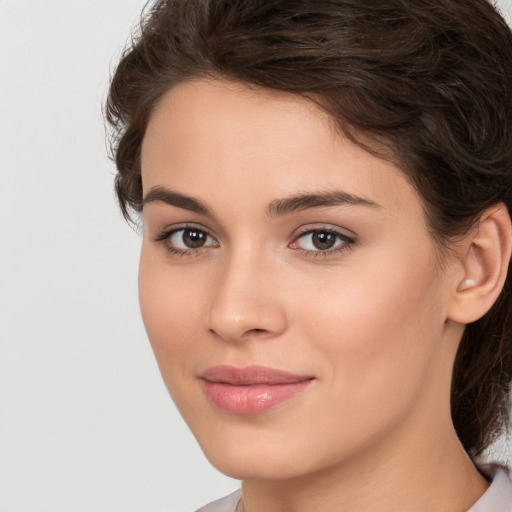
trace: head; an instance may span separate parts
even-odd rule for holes
[[[500,277],[478,307],[468,307],[473,283],[479,284],[479,247],[473,241],[492,233],[498,217],[507,219],[512,207],[512,36],[509,28],[487,0],[378,1],[334,0],[278,1],[160,0],[150,9],[133,44],[124,55],[113,78],[107,108],[108,118],[114,129],[113,146],[117,167],[116,188],[122,210],[127,218],[145,208],[143,199],[151,190],[158,203],[158,186],[167,186],[206,204],[195,205],[195,222],[202,227],[200,208],[213,210],[218,223],[201,232],[206,251],[192,266],[182,263],[152,276],[145,269],[170,268],[147,249],[141,265],[141,300],[144,319],[167,385],[182,411],[190,398],[170,374],[175,370],[166,360],[186,342],[187,337],[160,341],[151,309],[163,317],[174,309],[181,313],[167,326],[177,332],[188,332],[182,322],[198,321],[207,336],[233,347],[233,339],[244,337],[245,357],[250,360],[254,343],[270,343],[267,362],[285,365],[284,354],[297,349],[317,363],[322,382],[337,372],[321,361],[349,360],[356,370],[373,360],[374,370],[388,383],[387,392],[398,393],[406,382],[416,382],[402,401],[412,404],[416,392],[434,378],[445,388],[455,430],[468,454],[478,455],[507,426],[512,368],[511,341],[512,323],[511,278]],[[371,227],[385,221],[372,217],[383,203],[387,218],[381,234],[394,225],[402,240],[410,234],[407,256],[418,264],[409,272],[397,272],[408,265],[396,251],[405,247],[388,245],[348,275],[334,263],[310,264],[300,288],[288,295],[281,290],[295,281],[298,263],[270,263],[236,274],[233,254],[240,254],[236,269],[251,260],[232,249],[231,260],[220,260],[214,271],[200,269],[213,263],[218,248],[243,239],[240,225],[263,235],[264,221],[253,216],[275,200],[298,194],[310,185],[316,193],[341,187],[354,196],[379,206],[352,204],[343,217],[350,226],[333,242],[348,247],[372,239]],[[237,292],[239,305],[247,298],[247,310],[260,311],[257,319],[238,329],[222,321],[222,310]],[[167,308],[144,307],[158,288],[148,284],[168,279],[184,293],[158,299]],[[321,337],[327,344],[319,351],[293,344],[289,332],[297,339]],[[357,339],[358,324],[365,325],[368,317],[374,320],[360,336],[382,337],[389,360],[380,346]],[[372,395],[382,401],[379,378],[365,387],[362,374],[360,402]],[[215,443],[197,424],[198,416],[183,414],[203,445]],[[254,293],[265,297],[265,307],[235,290],[238,282],[250,289],[258,282]],[[331,237],[339,223],[325,214],[318,227]],[[295,232],[288,246],[295,258],[306,239]],[[424,337],[405,362],[395,363],[398,353],[410,352],[406,343]],[[324,325],[350,330],[350,342],[324,330]],[[188,309],[209,318],[188,317],[179,308],[204,301],[204,308]],[[334,396],[346,414],[358,415],[342,394]],[[508,267],[509,251],[505,246],[501,263],[487,261],[487,267]],[[214,159],[227,152],[240,158],[230,166]],[[510,229],[505,219],[499,238],[507,247]],[[159,222],[154,203],[148,209],[148,225]],[[337,321],[337,311],[351,303],[350,316]],[[308,373],[306,360],[297,359],[293,371]],[[185,293],[186,284],[201,274],[199,287]],[[273,348],[270,338],[283,338],[284,352]],[[169,183],[162,181],[162,161],[168,162]],[[457,343],[445,348],[444,328]],[[217,297],[200,288],[202,282],[219,291]],[[219,145],[208,146],[208,133],[216,133]],[[397,422],[401,411],[390,412],[389,428]],[[253,166],[242,158],[254,147]],[[208,412],[204,416],[211,424],[223,422]],[[292,224],[279,224],[272,233],[292,228]],[[266,438],[265,424],[251,425]],[[389,371],[401,373],[404,380],[389,378]],[[328,266],[329,279],[315,267]],[[195,373],[207,359],[187,369]],[[387,413],[375,402],[380,418]],[[460,297],[452,298],[455,281]],[[302,330],[293,332],[294,317]],[[203,112],[205,130],[198,130]],[[448,313],[451,325],[441,321]]]

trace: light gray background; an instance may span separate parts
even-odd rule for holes
[[[166,394],[139,317],[136,283],[139,237],[125,225],[117,210],[112,187],[113,167],[106,157],[103,126],[100,111],[110,72],[132,27],[136,24],[144,0],[0,0],[0,471],[0,512],[187,512],[238,487],[238,482],[224,477],[209,466]],[[500,0],[503,8],[512,11],[512,0]]]

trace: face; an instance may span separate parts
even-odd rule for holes
[[[307,474],[355,459],[367,451],[407,442],[409,433],[419,439],[448,405],[451,356],[443,347],[450,280],[440,269],[419,196],[397,168],[367,153],[340,135],[326,115],[309,101],[299,96],[245,87],[236,83],[195,81],[179,85],[166,94],[150,120],[142,149],[144,235],[141,255],[139,283],[143,319],[162,374],[171,396],[211,462],[225,473],[238,478],[284,478]]]

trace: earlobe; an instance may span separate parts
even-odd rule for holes
[[[466,251],[461,262],[463,266],[463,279],[458,282],[457,289],[457,293],[461,293],[473,289],[478,285],[481,284],[486,277],[487,265],[483,257],[481,245],[475,245],[475,240],[472,235],[468,243],[465,247],[467,247]]]
[[[457,290],[459,292],[461,292],[469,288],[470,288],[474,287],[477,283],[478,282],[474,279],[473,279],[467,278],[469,279],[465,279],[462,283],[461,282]]]
[[[467,324],[475,321],[482,317],[492,306],[498,297],[504,285],[510,260],[512,247],[512,230],[510,217],[504,204],[500,204],[485,211],[477,224],[465,238],[462,246],[463,250],[460,260],[462,271],[458,276],[452,300],[447,317],[456,322]]]

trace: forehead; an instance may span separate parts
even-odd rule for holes
[[[177,85],[167,92],[153,113],[148,126],[142,149],[143,158],[147,153],[161,151],[169,143],[177,158],[185,156],[189,159],[202,156],[199,150],[226,161],[234,159],[238,153],[237,148],[243,146],[246,160],[254,159],[259,161],[276,156],[277,151],[282,158],[292,146],[307,148],[317,144],[321,137],[327,145],[330,141],[325,138],[327,127],[332,124],[328,115],[304,97],[273,90],[245,86],[239,83],[222,81],[192,81]],[[266,153],[260,153],[265,147]]]
[[[173,88],[162,98],[149,123],[142,147],[142,179],[145,192],[155,186],[166,186],[195,196],[205,201],[225,203],[232,197],[242,198],[247,207],[255,203],[254,198],[270,201],[275,198],[310,191],[341,189],[352,194],[364,197],[384,206],[389,215],[399,215],[414,210],[423,216],[420,198],[401,172],[391,164],[370,154],[344,137],[327,114],[317,105],[302,96],[265,89],[247,87],[241,84],[221,81],[195,81],[181,84]]]

